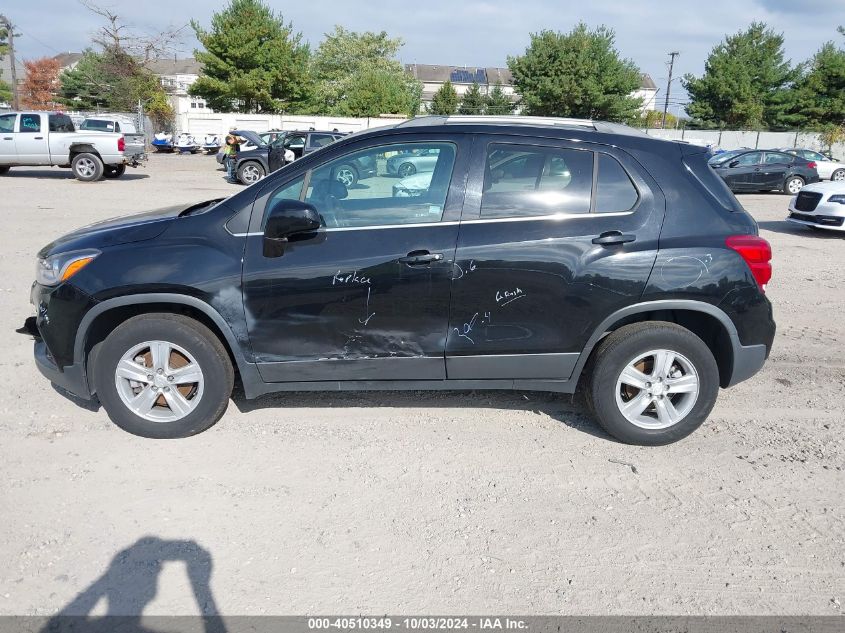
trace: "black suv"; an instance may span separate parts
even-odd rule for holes
[[[161,438],[187,437],[210,427],[223,415],[236,380],[248,399],[276,391],[480,389],[517,389],[572,393],[580,383],[595,417],[607,431],[625,442],[655,445],[679,440],[701,425],[712,409],[719,389],[753,376],[767,359],[776,329],[764,289],[771,275],[769,243],[757,236],[757,226],[709,166],[704,148],[651,138],[621,125],[556,119],[429,117],[348,136],[287,166],[229,198],[99,223],[62,237],[41,250],[31,298],[37,313],[24,327],[35,337],[35,359],[43,375],[79,398],[98,398],[115,424],[137,435]],[[438,157],[431,170],[408,176],[416,195],[393,195],[398,176],[390,176],[385,165],[392,156],[420,152]],[[346,187],[337,177],[339,168],[361,158],[375,162],[378,171],[365,187]]]

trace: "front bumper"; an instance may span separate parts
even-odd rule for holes
[[[42,339],[36,338],[34,345],[34,356],[36,365],[41,374],[47,378],[50,382],[75,396],[84,400],[91,400],[92,396],[85,373],[84,368],[76,364],[66,365],[62,370],[57,366],[51,356],[46,344]]]

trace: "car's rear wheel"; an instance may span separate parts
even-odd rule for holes
[[[356,184],[358,180],[357,170],[351,165],[344,164],[338,168],[335,173],[336,180],[340,182],[349,189]]]
[[[104,166],[101,159],[97,155],[90,153],[81,153],[74,156],[71,162],[71,168],[74,175],[79,181],[90,182],[99,180],[103,176]]]
[[[602,341],[593,355],[587,379],[587,402],[601,426],[609,433],[623,442],[641,445],[663,445],[685,438],[702,424],[714,406],[719,386],[718,367],[711,351],[703,341],[689,330],[668,322],[648,322],[628,325],[616,330]]]
[[[838,169],[833,172],[831,179],[833,181],[845,181],[845,169]]]
[[[125,163],[120,165],[114,166],[106,165],[104,168],[104,177],[110,179],[115,179],[119,178],[126,172],[126,167]]]
[[[412,175],[416,173],[416,168],[414,164],[405,162],[401,164],[398,169],[398,175],[403,178]]]
[[[208,328],[194,320],[180,315],[155,313],[133,317],[114,329],[105,340],[95,358],[93,367],[94,385],[99,399],[112,421],[128,432],[147,438],[178,438],[190,436],[205,430],[215,424],[226,410],[234,379],[233,367],[225,349],[219,340]]]
[[[238,179],[243,183],[247,185],[251,185],[260,180],[265,176],[265,172],[264,167],[259,163],[254,161],[250,161],[241,164],[237,170]]]
[[[792,176],[787,178],[784,184],[783,191],[788,194],[795,195],[804,187],[805,183],[804,179],[799,176]]]

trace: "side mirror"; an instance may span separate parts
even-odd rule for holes
[[[728,167],[733,168],[737,167],[739,165],[739,161],[737,160],[732,160],[728,165]]]
[[[264,232],[265,238],[276,240],[285,240],[292,235],[316,231],[320,228],[321,223],[319,214],[314,206],[297,200],[282,199],[275,202],[269,213]]]

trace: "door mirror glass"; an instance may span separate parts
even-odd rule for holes
[[[738,166],[740,164],[738,160],[732,160],[728,165],[729,168],[734,168]]]
[[[316,209],[313,205],[296,200],[284,199],[278,199],[269,211],[264,233],[265,238],[277,240],[283,240],[296,234],[316,231],[321,226],[320,217]]]

